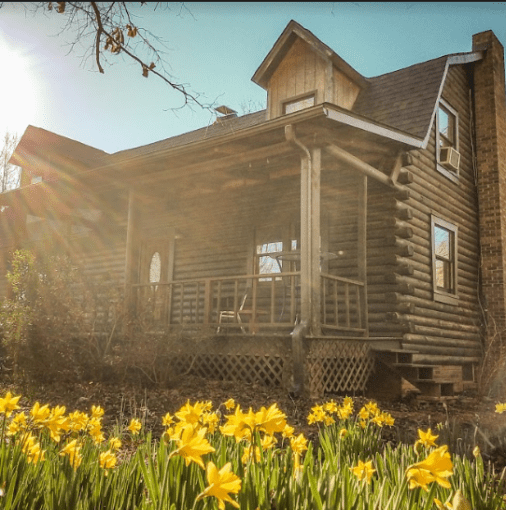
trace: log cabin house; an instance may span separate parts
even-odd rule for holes
[[[506,216],[506,119],[503,48],[491,30],[473,36],[472,52],[449,55],[373,78],[365,78],[308,30],[291,20],[251,79],[267,91],[267,109],[242,116],[223,106],[215,123],[199,130],[111,155],[36,127],[28,127],[10,161],[23,168],[22,188],[0,194],[3,264],[1,291],[7,293],[5,274],[9,253],[20,245],[41,250],[64,249],[92,275],[108,272],[125,291],[125,306],[174,344],[178,367],[201,375],[285,385],[296,391],[398,393],[405,379],[428,395],[450,395],[474,383],[484,349],[502,333],[506,321],[504,280]]]

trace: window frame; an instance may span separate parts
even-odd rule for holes
[[[282,101],[281,106],[281,111],[282,115],[289,115],[312,107],[317,104],[317,90],[312,90],[314,91],[305,92],[301,94],[288,98]],[[313,104],[310,106],[304,107],[289,113],[285,112],[288,105],[295,104],[311,98],[313,99]]]
[[[442,98],[440,98],[435,116],[435,130],[436,138],[435,142],[436,158],[436,165],[439,172],[454,182],[458,182],[460,170],[454,171],[447,168],[440,163],[440,152],[442,136],[445,140],[449,140],[448,138],[440,133],[439,118],[439,113],[442,109],[450,118],[453,117],[454,121],[454,140],[453,144],[443,145],[444,148],[448,146],[453,148],[459,153],[459,119],[458,112],[446,101]]]
[[[431,215],[431,245],[432,267],[433,297],[435,301],[450,304],[458,304],[458,226],[435,215]],[[437,286],[437,273],[436,275],[438,255],[436,255],[435,234],[436,227],[444,229],[450,232],[450,244],[449,248],[450,252],[450,274],[451,286],[449,290]]]

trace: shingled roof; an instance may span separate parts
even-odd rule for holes
[[[448,55],[439,58],[415,65],[373,78],[368,78],[369,86],[359,94],[354,106],[353,111],[375,121],[406,132],[412,135],[423,139],[431,125],[434,108],[438,98],[444,76]]]
[[[218,137],[235,132],[239,130],[265,122],[266,110],[256,112],[239,117],[232,118],[228,118],[224,120],[217,119],[212,125],[146,145],[131,149],[124,150],[113,154],[107,161],[108,164],[165,150],[190,144],[195,142]]]
[[[82,143],[40,128],[29,125],[10,159],[10,164],[21,166],[26,170],[38,174],[55,171],[71,174],[99,166],[108,155],[108,153]]]

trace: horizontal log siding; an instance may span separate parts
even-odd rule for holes
[[[433,129],[427,149],[411,152],[413,163],[407,167],[413,177],[413,181],[408,187],[411,195],[404,204],[411,209],[412,217],[408,222],[413,234],[409,241],[413,248],[413,254],[408,261],[414,273],[403,277],[405,288],[388,295],[386,299],[399,309],[388,317],[404,329],[403,346],[420,352],[416,357],[419,361],[450,364],[476,361],[481,351],[480,306],[478,296],[479,245],[478,240],[478,210],[472,163],[470,131],[469,88],[464,66],[450,67],[443,92],[443,98],[457,110],[459,115],[459,151],[461,155],[459,179],[456,184],[436,170],[435,128]],[[458,226],[458,301],[455,305],[436,302],[433,297],[431,229],[431,213]],[[405,313],[406,306],[410,306],[411,313]]]
[[[398,240],[395,236],[396,229],[409,225],[399,217],[405,207],[399,205],[392,190],[372,179],[368,180],[367,241],[367,279],[369,322],[370,335],[401,338],[405,330],[403,324],[387,320],[388,317],[398,309],[396,303],[386,300],[386,295],[400,290],[398,285],[394,280],[396,274],[402,272],[409,264],[409,257],[404,257],[402,245],[403,240]]]

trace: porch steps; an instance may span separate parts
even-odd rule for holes
[[[419,352],[400,349],[376,350],[373,349],[378,363],[386,367],[406,381],[424,396],[437,397],[441,397],[454,396],[457,383],[461,382],[461,377],[458,381],[456,375],[443,370],[442,367],[417,363],[413,361],[413,356]],[[402,394],[402,389],[392,385],[392,391],[394,392],[400,389]]]

